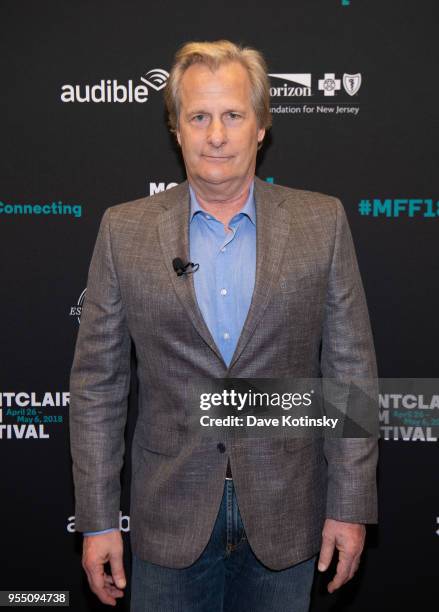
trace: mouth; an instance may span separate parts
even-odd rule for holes
[[[201,156],[206,159],[208,161],[222,163],[220,162],[225,162],[230,160],[231,158],[232,160],[232,156],[220,156],[206,155]]]

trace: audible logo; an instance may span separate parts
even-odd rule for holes
[[[66,84],[61,87],[61,102],[66,103],[144,103],[148,101],[148,85],[157,92],[165,86],[169,76],[168,72],[162,69],[154,69],[147,72],[144,76],[140,77],[142,83],[136,84],[133,80],[129,79],[125,84],[119,83],[117,79],[102,79],[96,84],[91,85],[87,84],[82,85],[78,84]]]

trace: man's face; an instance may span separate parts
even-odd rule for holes
[[[251,89],[250,82],[246,69],[238,62],[229,62],[213,72],[206,65],[194,64],[188,68],[181,79],[180,96],[180,113],[178,121],[177,138],[181,147],[188,177],[192,184],[204,194],[217,194],[224,190],[225,194],[231,195],[238,192],[254,174],[258,142],[263,140],[265,129],[259,129],[255,113],[251,103]]]

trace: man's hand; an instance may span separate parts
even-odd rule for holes
[[[360,558],[364,545],[366,529],[364,525],[360,524],[342,522],[332,519],[326,519],[322,534],[322,544],[319,558],[318,567],[318,571],[326,571],[330,564],[336,547],[339,552],[336,574],[333,579],[328,585],[329,594],[333,592],[352,578],[359,566]]]
[[[116,606],[116,598],[124,597],[123,589],[126,585],[126,581],[123,563],[123,541],[120,531],[116,530],[102,534],[88,536],[84,536],[83,549],[82,565],[86,573],[91,590],[95,593],[102,603]],[[107,575],[104,571],[104,563],[110,562],[111,571],[111,575]]]

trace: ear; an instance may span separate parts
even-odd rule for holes
[[[180,147],[181,147],[181,136],[179,128],[177,127],[175,131],[176,138]]]
[[[266,130],[263,128],[262,128],[258,130],[258,135],[257,137],[259,145],[260,143],[261,145],[262,141],[264,138]]]

